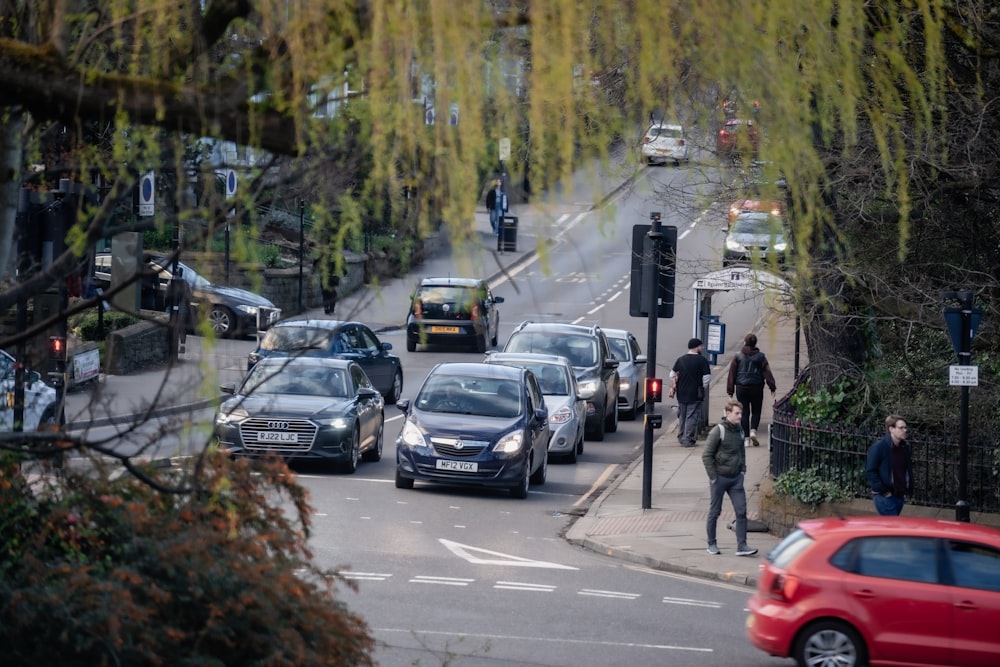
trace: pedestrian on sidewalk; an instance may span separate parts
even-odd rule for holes
[[[744,445],[759,446],[756,431],[760,424],[765,382],[770,390],[773,398],[776,392],[776,384],[765,354],[757,348],[758,337],[751,332],[745,335],[743,348],[733,358],[730,363],[727,381],[727,394],[731,400],[734,396],[744,406],[742,425],[745,436]]]
[[[702,406],[711,376],[711,368],[707,360],[702,354],[702,340],[693,337],[688,343],[688,352],[677,359],[670,373],[671,385],[668,394],[668,398],[678,398],[678,415],[677,438],[682,447],[692,447],[696,445],[698,431],[702,421]]]
[[[866,478],[871,489],[874,506],[879,515],[896,516],[900,514],[907,496],[911,496],[913,488],[912,456],[910,447],[906,440],[908,433],[908,426],[902,417],[890,414],[885,421],[887,433],[869,448],[866,464]]]
[[[744,484],[746,468],[745,448],[742,425],[743,407],[739,401],[729,400],[725,406],[725,415],[718,425],[709,432],[702,458],[710,483],[710,503],[706,526],[709,555],[717,555],[721,553],[717,543],[717,523],[722,511],[723,495],[728,494],[736,516],[735,531],[737,538],[736,556],[751,556],[757,553],[758,549],[749,547],[747,540],[747,502]]]
[[[488,213],[491,226],[494,235],[498,235],[499,224],[503,211],[502,203],[504,198],[502,188],[502,180],[498,178],[494,180],[493,187],[487,194],[485,202]]]

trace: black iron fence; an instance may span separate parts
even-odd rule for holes
[[[866,456],[870,445],[885,434],[885,429],[863,430],[856,427],[842,428],[801,423],[791,402],[787,396],[775,404],[770,436],[770,472],[776,477],[786,470],[801,470],[816,469],[821,478],[834,482],[853,497],[869,497],[870,491],[865,479]],[[951,439],[921,438],[916,434],[908,440],[913,456],[914,490],[913,504],[931,507],[953,507],[958,499],[959,453],[958,433]],[[985,441],[983,434],[972,433],[968,449],[967,499],[973,512],[1000,513],[1000,448],[994,440]]]

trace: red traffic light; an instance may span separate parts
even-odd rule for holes
[[[49,346],[50,358],[57,360],[65,360],[66,356],[66,338],[61,336],[51,336],[49,339]]]
[[[646,378],[646,401],[661,402],[662,400],[662,395],[663,381],[659,378]]]

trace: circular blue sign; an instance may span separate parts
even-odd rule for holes
[[[143,201],[151,201],[153,193],[152,190],[152,179],[147,176],[142,179],[141,189],[141,193]]]
[[[228,176],[227,188],[231,192],[235,192],[236,188],[236,175],[234,170],[230,170]]]

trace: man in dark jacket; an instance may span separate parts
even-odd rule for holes
[[[911,449],[906,440],[908,433],[908,426],[902,417],[890,414],[886,419],[887,434],[875,442],[868,451],[866,466],[866,479],[871,489],[874,506],[879,515],[895,516],[900,514],[907,496],[912,496],[913,481]]]
[[[740,352],[735,355],[730,364],[727,382],[727,393],[730,398],[734,397],[744,405],[742,425],[745,436],[745,445],[759,446],[756,431],[760,424],[763,401],[763,390],[766,383],[773,397],[776,391],[776,384],[766,356],[757,346],[757,336],[749,332],[744,339],[744,344]]]
[[[736,556],[751,556],[757,553],[758,549],[749,547],[747,543],[747,502],[744,484],[744,476],[746,469],[744,438],[741,424],[743,409],[739,401],[729,400],[725,406],[725,418],[709,432],[702,458],[710,483],[710,505],[706,524],[708,545],[707,552],[712,555],[720,555],[720,550],[717,544],[717,522],[722,510],[723,495],[728,494],[736,516],[735,529],[737,540]]]
[[[707,360],[702,354],[702,340],[693,337],[688,343],[688,352],[677,359],[670,373],[671,382],[668,397],[672,398],[676,396],[678,403],[678,414],[677,437],[682,447],[696,447],[698,431],[703,422],[702,406],[708,385],[711,379],[711,368]]]

